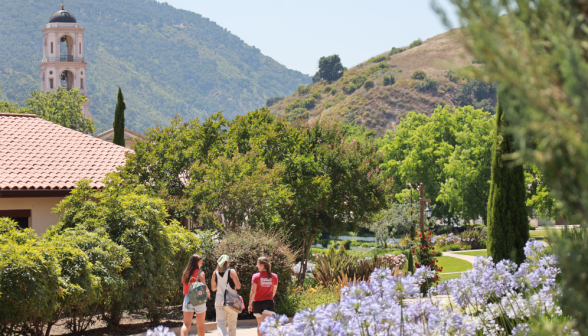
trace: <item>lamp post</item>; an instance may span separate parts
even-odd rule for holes
[[[420,222],[421,232],[424,238],[424,234],[425,228],[424,230],[425,209],[425,203],[429,203],[432,202],[428,199],[424,199],[424,186],[421,182],[418,187],[420,192],[420,196],[419,200],[420,204]],[[427,207],[428,211],[427,212],[427,219],[430,219],[432,214],[432,210],[431,209]]]

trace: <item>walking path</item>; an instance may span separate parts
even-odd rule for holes
[[[476,257],[477,256],[473,256],[460,254],[448,252],[443,252],[443,256],[451,257],[464,260],[469,262],[472,263],[473,263]],[[458,251],[461,252],[468,252],[466,251]]]

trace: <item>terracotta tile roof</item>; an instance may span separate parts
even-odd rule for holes
[[[100,181],[110,172],[125,162],[125,153],[132,152],[131,150],[58,125],[31,115],[0,113],[0,189],[73,189],[78,181],[82,179],[90,179],[92,188],[101,188],[105,186]]]

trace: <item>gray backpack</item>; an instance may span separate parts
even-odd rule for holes
[[[193,306],[197,306],[206,303],[207,299],[206,284],[199,282],[199,276],[201,271],[200,269],[197,276],[195,282],[191,283],[189,287],[188,295],[190,302]],[[193,279],[195,278],[192,278],[189,280]]]

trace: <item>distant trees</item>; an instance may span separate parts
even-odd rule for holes
[[[29,95],[29,99],[25,101],[26,107],[21,107],[17,104],[11,104],[4,101],[0,102],[0,112],[9,113],[20,113],[35,114],[40,118],[71,129],[88,134],[93,134],[95,129],[92,120],[84,116],[82,110],[82,104],[86,102],[87,98],[79,93],[79,89],[69,90],[60,87],[54,92],[34,91]]]
[[[421,80],[425,79],[427,77],[425,72],[421,70],[416,70],[411,76],[412,79]]]
[[[113,143],[125,147],[125,138],[124,134],[125,124],[125,118],[124,114],[126,107],[126,105],[124,101],[124,97],[119,86],[117,101],[114,118],[113,127],[114,134]]]
[[[411,43],[409,47],[411,48],[422,45],[423,42],[420,38],[416,40]]]
[[[326,80],[330,82],[337,80],[343,76],[344,69],[340,59],[339,55],[334,55],[326,57],[321,57],[319,61],[319,75],[321,79]]]
[[[395,82],[395,77],[392,75],[388,76],[385,76],[383,80],[383,85],[385,86],[389,85],[393,85]]]
[[[266,107],[269,107],[274,105],[280,101],[281,101],[285,98],[284,97],[278,96],[276,97],[272,97],[267,99],[266,102]]]
[[[457,108],[451,112],[449,106],[437,108],[430,117],[420,113],[412,112],[402,119],[394,132],[390,131],[379,141],[381,151],[384,155],[384,162],[381,167],[388,176],[394,176],[394,189],[398,200],[410,193],[406,183],[424,183],[425,187],[426,197],[436,202],[435,216],[453,222],[458,218],[467,221],[482,218],[485,222],[489,189],[491,150],[493,138],[493,121],[489,113],[469,107]]]

